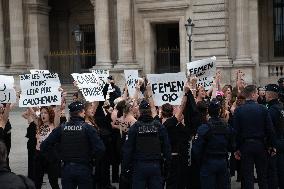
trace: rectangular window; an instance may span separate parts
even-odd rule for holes
[[[273,4],[273,8],[274,12],[273,11],[274,25],[274,56],[277,57],[284,57],[284,0],[274,0]]]

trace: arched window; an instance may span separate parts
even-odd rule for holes
[[[284,0],[274,0],[273,5],[273,13],[274,23],[273,21],[274,27],[274,56],[277,57],[284,57]]]

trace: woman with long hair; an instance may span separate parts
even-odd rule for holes
[[[40,116],[38,117],[32,108],[29,108],[31,115],[36,126],[36,138],[37,140],[35,157],[34,164],[34,180],[36,188],[39,189],[41,188],[43,182],[43,178],[45,171],[47,172],[50,185],[51,185],[52,189],[59,189],[58,180],[58,161],[59,161],[56,157],[55,150],[53,149],[47,154],[42,154],[40,151],[40,146],[43,141],[47,138],[54,128],[59,127],[60,117],[60,108],[56,107],[57,108],[50,107],[40,107]]]
[[[85,122],[89,124],[90,125],[91,125],[98,131],[99,129],[95,121],[95,118],[94,118],[98,103],[96,102],[88,102],[86,103],[85,104]]]

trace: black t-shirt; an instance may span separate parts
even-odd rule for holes
[[[172,153],[178,153],[179,143],[179,134],[180,130],[178,126],[178,121],[176,117],[174,116],[169,118],[162,124],[167,128],[165,129],[167,129],[170,142],[171,143]]]
[[[112,134],[111,115],[110,113],[104,114],[103,107],[99,106],[97,109],[95,116],[95,120],[97,125],[99,128],[99,133],[101,136],[105,136],[110,135]]]
[[[36,127],[37,127],[35,123],[33,122],[32,121],[29,125],[29,127],[27,129],[26,138],[28,138],[27,147],[27,149],[31,150],[35,150],[36,148],[37,139],[36,138]]]

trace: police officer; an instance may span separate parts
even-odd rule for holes
[[[198,129],[197,134],[198,136],[196,140],[193,145],[193,154],[195,158],[200,160],[201,166],[200,174],[201,186],[202,189],[226,189],[230,188],[229,176],[228,161],[228,152],[232,152],[234,147],[234,139],[232,129],[220,118],[221,110],[221,102],[216,99],[212,99],[209,105],[208,110],[210,118],[207,124],[202,124]]]
[[[279,89],[279,98],[282,103],[284,103],[284,78],[280,78],[278,81],[278,84],[280,88]]]
[[[95,128],[85,122],[84,117],[85,115],[84,104],[78,101],[72,103],[68,106],[70,114],[70,121],[53,130],[49,136],[41,145],[41,151],[46,152],[50,149],[50,147],[59,142],[61,145],[61,160],[63,161],[62,172],[62,185],[63,189],[74,189],[78,187],[80,189],[93,189],[92,178],[92,168],[91,161],[93,157],[100,157],[104,153],[105,149],[104,145],[98,136]]]
[[[270,84],[265,87],[266,91],[265,95],[268,103],[268,110],[271,117],[274,128],[276,135],[276,147],[277,152],[276,156],[270,157],[269,160],[269,170],[268,174],[269,188],[274,189],[274,188],[278,188],[283,189],[284,187],[284,147],[283,149],[284,143],[284,127],[283,129],[284,125],[283,126],[284,121],[283,106],[280,102],[278,98],[279,96],[280,88],[278,85],[274,84]]]
[[[254,189],[254,164],[257,172],[258,184],[260,189],[264,189],[268,188],[267,181],[267,165],[268,149],[270,149],[273,154],[275,151],[274,147],[275,145],[275,135],[272,124],[271,118],[266,107],[263,106],[256,103],[258,97],[257,90],[256,86],[252,85],[248,85],[243,89],[243,93],[246,99],[246,102],[235,110],[234,115],[233,126],[236,133],[236,150],[235,155],[236,159],[241,159],[241,165],[243,180],[243,184],[245,189]]]
[[[153,119],[150,104],[144,99],[139,106],[139,116],[138,120],[129,130],[127,139],[124,145],[123,154],[122,171],[129,170],[132,164],[133,171],[132,188],[137,189],[143,189],[147,188],[152,189],[162,189],[163,185],[161,173],[161,165],[160,165],[162,157],[161,154],[163,154],[163,156],[168,162],[171,156],[170,149],[170,145],[166,128],[162,124],[157,121]]]

